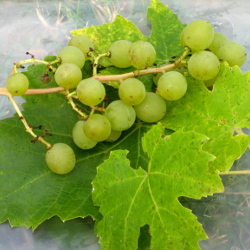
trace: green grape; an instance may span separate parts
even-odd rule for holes
[[[126,68],[131,66],[131,62],[129,61],[128,52],[132,42],[125,40],[120,40],[111,44],[111,45],[109,48],[110,54],[111,52],[110,60],[113,65],[119,68]]]
[[[62,143],[56,143],[46,152],[45,159],[47,165],[54,173],[61,174],[66,174],[73,170],[76,161],[74,152],[71,147],[66,144]]]
[[[9,93],[14,96],[20,96],[24,94],[28,90],[29,86],[29,81],[27,77],[24,74],[20,73],[15,73],[11,75],[7,78],[6,85],[6,87]]]
[[[89,78],[82,80],[78,85],[76,91],[78,97],[81,102],[86,105],[90,106],[94,106],[100,103],[104,100],[106,93],[105,88],[101,82],[93,78]]]
[[[205,81],[203,81],[206,87],[210,87],[214,85],[216,81],[218,76],[216,75],[215,77],[209,80]]]
[[[158,86],[158,82],[159,78],[164,74],[160,72],[161,73],[158,73],[154,75],[153,76],[153,82],[154,82],[156,86]]]
[[[97,143],[97,142],[90,139],[86,136],[83,130],[83,126],[85,122],[86,121],[78,121],[74,126],[72,130],[72,137],[74,142],[79,148],[84,149],[90,149],[94,147]]]
[[[105,141],[109,142],[113,142],[119,139],[122,133],[122,131],[118,131],[111,129],[111,134],[110,135]]]
[[[208,21],[204,20],[195,20],[186,26],[183,32],[182,44],[186,45],[193,51],[198,51],[203,50],[209,47],[212,42],[214,35],[214,30],[212,26]]]
[[[61,64],[57,69],[54,76],[55,80],[56,83],[61,87],[65,89],[67,89],[76,88],[79,83],[82,79],[82,73],[79,67],[74,64],[70,63],[63,63],[65,64]]]
[[[233,41],[229,41],[224,43],[219,47],[219,49],[216,54],[219,59],[227,61],[230,66],[233,66],[238,65],[240,68],[245,62],[247,57],[247,53],[245,48],[244,47],[244,46],[239,43]]]
[[[199,80],[203,80],[204,81],[209,80],[215,77],[218,73],[220,69],[220,63],[218,59],[212,52],[208,51],[201,51],[194,53],[190,58],[188,62],[188,69],[190,74],[195,78]]]
[[[93,114],[89,116],[88,120],[84,123],[83,128],[83,130],[86,136],[90,139],[94,141],[99,142],[106,140],[109,136],[111,132],[111,125],[109,121],[104,115],[98,114]]]
[[[130,106],[133,106],[138,104],[143,101],[146,91],[144,84],[139,80],[134,78],[129,78],[121,82],[118,92],[120,98],[123,102],[124,103]]]
[[[182,31],[180,35],[180,43],[182,47],[186,47],[187,45],[185,42],[184,35],[186,26]]]
[[[82,35],[76,35],[71,38],[68,44],[69,46],[73,46],[78,48],[82,51],[84,55],[86,60],[90,59],[87,54],[88,52],[94,49],[94,45],[92,41],[87,37]]]
[[[62,61],[61,62],[62,64],[67,63],[72,63],[78,66],[80,69],[83,68],[85,61],[85,57],[81,50],[79,48],[72,46],[65,46],[67,47],[63,47],[58,53],[57,56],[61,58]]]
[[[159,95],[155,93],[149,92],[147,92],[145,97],[143,101],[139,104],[135,106],[134,107],[137,117],[141,120],[145,122],[152,123],[160,121],[165,115],[166,113],[166,103],[164,99]]]
[[[156,58],[156,52],[154,47],[149,42],[143,41],[138,41],[131,44],[129,51],[129,59],[132,65],[133,66],[138,69],[143,69],[147,68],[153,64]]]
[[[127,130],[128,129],[134,124],[136,116],[134,108],[131,106],[129,106],[124,103],[120,100],[116,100],[116,101],[111,102],[107,107],[105,111],[105,116],[107,117],[111,124],[111,128],[114,130],[119,131]]]
[[[187,82],[185,77],[180,73],[176,71],[169,71],[161,76],[158,81],[158,89],[157,89],[160,95],[165,99],[169,101],[174,101],[179,99],[184,96],[187,90]]]
[[[213,40],[212,42],[208,48],[209,50],[215,54],[217,53],[219,48],[223,43],[228,41],[228,38],[224,35],[222,33],[216,32],[215,31]]]

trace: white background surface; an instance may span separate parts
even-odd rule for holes
[[[112,0],[101,1],[97,0],[85,1],[63,0],[65,1],[38,1],[0,1],[0,87],[4,87],[6,78],[11,70],[13,62],[27,58],[24,52],[28,51],[36,56],[36,58],[42,59],[45,55],[50,54],[56,55],[57,51],[66,44],[70,36],[69,31],[73,29],[94,25],[99,25],[111,21],[115,18],[115,14],[118,13],[131,20],[146,34],[149,34],[149,24],[146,18],[146,11],[149,4],[149,0],[128,0],[124,1]],[[180,19],[184,23],[188,23],[193,20],[198,19],[205,19],[211,22],[217,30],[225,34],[232,40],[239,42],[245,46],[250,56],[250,0],[244,0],[164,0],[163,3],[170,6],[173,11],[177,13]],[[72,235],[70,226],[61,223],[56,230],[58,234],[54,239],[53,235],[46,234],[46,225],[39,228],[34,233],[24,228],[11,229],[7,223],[0,225],[0,250],[23,249],[27,250],[31,249],[57,249],[99,249],[89,223],[85,224],[81,221],[77,220],[75,225],[80,226],[78,235]],[[0,118],[10,117],[14,112],[8,102],[6,97],[0,96]],[[227,249],[250,249],[250,245],[246,246],[241,244],[240,233],[239,240],[230,245],[226,245]],[[217,246],[210,242],[206,241],[201,244],[202,249],[224,249],[222,245]],[[65,240],[72,240],[71,244],[66,248],[59,243]],[[242,68],[244,72],[250,69],[250,58]],[[87,239],[85,246],[82,246],[82,238]],[[21,103],[22,99],[18,97],[18,102]]]

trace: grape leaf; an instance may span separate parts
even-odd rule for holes
[[[140,140],[141,134],[147,131],[148,128],[139,123],[130,130],[124,132],[122,138],[116,143],[99,143],[92,151],[87,151],[81,150],[75,146],[72,140],[71,133],[73,125],[78,121],[77,113],[73,111],[63,95],[57,94],[48,94],[50,95],[25,96],[26,101],[23,105],[23,115],[31,125],[37,127],[41,125],[44,127],[41,130],[37,129],[33,130],[39,135],[42,135],[45,129],[50,129],[47,131],[53,135],[44,137],[51,143],[63,142],[71,146],[75,152],[77,160],[75,170],[64,176],[62,176],[52,173],[47,167],[44,160],[46,149],[41,143],[31,143],[32,138],[29,134],[25,132],[23,125],[17,116],[0,121],[0,223],[8,220],[12,226],[23,226],[35,228],[43,221],[57,214],[63,220],[67,220],[78,217],[84,217],[90,215],[95,219],[99,218],[98,208],[93,205],[91,194],[92,188],[91,183],[96,174],[96,167],[100,164],[108,157],[109,151],[117,148],[131,150],[129,156],[132,162],[136,165],[146,166],[147,162],[147,157],[142,151]],[[25,74],[29,79],[31,88],[44,87],[45,84],[41,82],[40,76],[44,74],[44,65],[37,65],[35,66],[29,66]],[[53,87],[54,83],[53,79],[49,84]]]
[[[126,157],[127,151],[121,150],[111,152],[110,158],[98,167],[97,175],[93,182],[93,198],[95,205],[100,206],[100,211],[103,215],[103,219],[97,223],[96,232],[100,237],[100,241],[103,249],[137,249],[138,240],[140,228],[145,225],[149,225],[149,231],[151,235],[151,249],[199,249],[196,241],[206,238],[201,226],[196,220],[195,216],[187,209],[180,204],[177,198],[181,196],[191,197],[197,199],[212,193],[221,191],[223,187],[220,179],[216,171],[212,173],[209,171],[208,164],[215,157],[202,150],[202,145],[208,139],[203,135],[192,132],[187,132],[179,131],[173,134],[169,137],[162,138],[163,129],[163,125],[159,124],[152,127],[150,131],[143,137],[143,148],[150,157],[147,171],[141,168],[133,169],[133,164]]]
[[[185,96],[176,102],[167,102],[168,110],[166,117],[162,121],[166,127],[175,130],[184,128],[185,131],[195,131],[207,135],[210,139],[204,148],[206,150],[217,157],[215,161],[211,164],[214,169],[216,168],[221,171],[228,171],[234,161],[240,157],[244,152],[247,146],[250,141],[250,137],[240,132],[241,128],[250,128],[250,111],[248,107],[250,102],[250,72],[243,74],[237,66],[232,68],[222,64],[217,80],[212,91],[207,90],[203,83],[197,80],[194,80],[191,76],[187,76],[188,84],[188,90]]]

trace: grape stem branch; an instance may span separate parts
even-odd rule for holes
[[[32,129],[27,122],[15,101],[12,95],[10,94],[6,95],[8,96],[9,100],[12,104],[18,115],[20,120],[21,120],[23,124],[26,129],[26,133],[27,131],[35,140],[33,141],[39,141],[44,144],[47,148],[48,149],[49,149],[53,146],[51,144],[44,140],[44,138],[40,136],[38,136],[34,133]]]

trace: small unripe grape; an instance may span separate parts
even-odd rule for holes
[[[94,141],[99,142],[106,140],[109,136],[111,132],[111,125],[108,119],[104,116],[100,114],[93,114],[89,116],[88,120],[84,122],[83,128],[85,135],[90,139]]]
[[[122,82],[119,88],[118,93],[121,100],[126,104],[132,106],[136,105],[143,101],[146,91],[144,84],[139,80],[134,78],[128,78]]]
[[[76,88],[79,83],[82,79],[82,73],[79,67],[74,64],[70,63],[63,63],[65,64],[61,64],[57,69],[54,76],[55,80],[56,83],[61,87],[65,89],[69,89]]]
[[[131,61],[130,63],[128,53],[132,42],[125,40],[119,40],[115,42],[110,45],[109,50],[111,54],[110,60],[113,65],[119,68],[126,68],[131,66]]]
[[[134,107],[137,117],[142,121],[150,123],[158,122],[159,121],[165,116],[166,112],[166,103],[164,99],[159,95],[155,93],[149,92],[147,92],[145,97],[143,101],[139,104],[135,106]]]
[[[236,65],[240,67],[245,63],[247,57],[247,53],[245,48],[244,47],[244,46],[239,43],[232,41],[227,41],[220,46],[216,54],[219,59],[227,61],[230,66],[234,66]]]
[[[211,79],[215,77],[218,73],[220,69],[220,63],[218,59],[212,52],[208,51],[201,51],[194,53],[190,58],[188,62],[188,69],[190,74],[196,79],[206,81]]]
[[[144,41],[138,41],[131,44],[129,51],[129,59],[132,65],[133,66],[138,69],[143,69],[147,68],[153,64],[156,58],[156,53],[155,49],[151,43]]]
[[[46,152],[45,159],[47,165],[54,173],[61,174],[61,175],[66,174],[73,170],[76,161],[74,152],[71,147],[66,144],[62,143],[56,143]]]
[[[100,103],[104,100],[106,93],[105,88],[101,82],[93,78],[89,78],[82,80],[78,85],[76,91],[78,97],[81,102],[86,105],[90,106],[94,106]]]
[[[187,90],[187,82],[185,77],[180,73],[176,71],[169,71],[161,76],[158,81],[158,91],[161,96],[165,99],[169,101],[175,101],[179,99],[184,96]]]
[[[72,137],[74,142],[79,148],[84,149],[90,149],[94,147],[94,146],[98,143],[88,138],[85,134],[83,128],[83,124],[84,126],[85,121],[78,121],[74,126],[72,130]]]
[[[214,36],[214,31],[213,27],[208,21],[204,20],[195,20],[186,26],[181,37],[181,44],[184,45],[188,46],[192,51],[197,51],[204,50],[209,47],[213,40]]]
[[[110,135],[105,141],[109,142],[113,142],[119,139],[122,133],[122,131],[119,131],[111,130],[111,134]]]
[[[29,85],[29,81],[27,77],[24,74],[20,73],[15,73],[11,75],[10,75],[7,80],[6,83],[6,87],[9,93],[14,96],[20,96],[24,94],[28,89]]]
[[[213,40],[212,42],[208,48],[208,49],[216,55],[216,54],[218,51],[220,46],[224,43],[228,41],[228,38],[224,35],[222,33],[216,32],[215,31]]]
[[[90,49],[94,49],[94,45],[92,41],[87,37],[82,35],[76,35],[71,38],[68,44],[69,46],[73,46],[78,48],[82,51],[84,55],[86,60],[90,59],[87,54],[90,50]]]
[[[111,102],[107,107],[105,111],[105,116],[107,117],[111,124],[111,128],[114,130],[119,131],[127,130],[128,129],[134,124],[136,117],[135,111],[133,107],[128,105],[124,103],[120,100],[116,100],[116,101]]]
[[[57,56],[61,58],[62,61],[61,62],[62,64],[67,63],[72,63],[76,65],[81,69],[84,65],[85,61],[85,57],[81,50],[79,48],[72,46],[65,46],[58,52]]]

